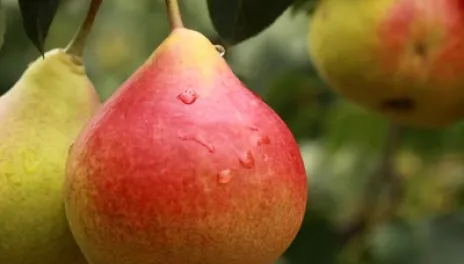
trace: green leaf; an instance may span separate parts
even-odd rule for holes
[[[207,2],[210,16],[216,30],[220,37],[230,45],[234,45],[257,35],[274,23],[277,18],[282,15],[285,10],[292,5],[293,0],[208,0]]]
[[[426,230],[428,236],[425,244],[423,258],[420,264],[459,264],[463,263],[464,257],[464,232],[464,211],[460,210],[444,216],[436,217],[425,223],[424,229]]]
[[[5,12],[2,1],[0,0],[0,50],[3,45],[4,41],[4,36],[6,29],[6,25]]]
[[[23,26],[27,36],[31,42],[32,42],[42,55],[44,54],[44,44],[48,35],[49,30],[55,16],[57,12],[58,7],[60,3],[60,0],[18,0],[21,14],[23,22]]]
[[[284,255],[290,262],[292,264],[305,264],[309,263],[326,264],[331,264],[335,263],[335,259],[340,249],[337,244],[337,237],[335,228],[324,212],[316,209],[309,209],[308,213],[306,214],[304,222],[297,236],[287,250]]]
[[[303,12],[311,14],[314,10],[319,2],[319,0],[294,0],[294,3],[291,10],[293,15],[301,12]]]
[[[325,134],[324,128],[327,122],[327,115],[334,99],[334,95],[329,91],[319,79],[314,77],[307,73],[306,69],[299,71],[293,69],[279,76],[275,77],[263,97],[268,104],[277,112],[290,128],[294,136],[299,140],[315,139]],[[292,86],[292,90],[287,88]]]
[[[399,219],[396,219],[385,225],[376,228],[370,238],[370,247],[371,253],[378,264],[419,264],[423,248],[421,248],[421,238],[418,233],[415,225]]]
[[[332,151],[348,146],[355,146],[357,151],[368,152],[374,155],[378,153],[384,142],[388,123],[385,118],[362,107],[348,100],[341,98],[339,98],[338,102],[331,107],[330,112],[327,117],[328,121],[327,126],[327,132],[325,136],[328,149]]]
[[[394,221],[382,228],[377,229],[371,241],[371,249],[378,264],[462,264],[464,257],[464,216],[464,210],[457,210],[445,215],[434,215],[407,223],[400,221]]]

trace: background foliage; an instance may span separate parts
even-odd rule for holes
[[[287,123],[299,141],[308,173],[310,193],[307,215],[303,226],[297,238],[279,262],[287,264],[332,264],[461,264],[464,257],[464,214],[462,207],[464,200],[464,136],[464,122],[444,130],[407,130],[405,139],[393,162],[399,173],[400,185],[396,186],[400,191],[395,193],[396,202],[386,215],[382,210],[392,198],[385,198],[369,209],[370,222],[367,228],[356,228],[347,231],[345,227],[360,218],[358,211],[369,198],[366,193],[367,180],[373,176],[385,139],[388,125],[386,120],[355,105],[334,94],[317,75],[308,56],[307,47],[307,10],[313,7],[305,1],[297,1],[303,12],[288,9],[268,28],[263,31],[233,33],[225,27],[216,31],[208,11],[208,0],[181,0],[185,24],[189,27],[201,31],[216,43],[235,44],[227,50],[226,58],[234,71],[249,87],[257,92]],[[113,0],[104,2],[91,35],[85,54],[88,73],[104,100],[144,61],[167,35],[169,29],[163,0]],[[7,24],[4,46],[0,52],[0,94],[9,89],[16,81],[30,62],[41,55],[28,39],[24,30],[17,1],[3,0]],[[64,47],[74,34],[87,10],[87,5],[77,0],[63,0],[49,31],[45,49]],[[0,12],[0,30],[4,24]],[[221,32],[222,40],[216,32]]]

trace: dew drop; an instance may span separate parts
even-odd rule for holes
[[[198,96],[196,92],[192,89],[188,89],[186,90],[177,96],[177,98],[185,104],[192,104],[197,100]]]
[[[239,157],[239,161],[242,166],[246,168],[250,169],[254,167],[254,157],[250,150],[244,153]]]
[[[223,46],[219,45],[214,45],[217,51],[220,55],[222,58],[225,54],[225,48]]]
[[[215,149],[213,145],[206,142],[203,138],[199,136],[195,136],[179,135],[178,137],[183,140],[190,141],[194,142],[200,145],[206,149],[211,153],[215,153]]]
[[[261,136],[256,139],[256,145],[258,146],[269,145],[271,142],[269,137],[267,136]]]
[[[232,171],[230,169],[226,169],[221,171],[220,171],[217,176],[217,181],[222,184],[229,183],[232,178]]]

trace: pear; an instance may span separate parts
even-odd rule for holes
[[[85,22],[71,45],[66,49],[56,49],[46,52],[44,57],[32,62],[14,86],[0,98],[0,172],[0,264],[80,264],[87,263],[72,236],[65,215],[62,188],[65,176],[65,168],[68,149],[82,128],[100,106],[100,100],[91,82],[86,74],[81,55],[85,38],[89,31],[97,9],[101,1],[93,1]]]
[[[335,91],[351,101],[399,124],[425,128],[443,128],[453,125],[464,116],[464,37],[463,2],[456,0],[351,0],[321,0],[310,18],[309,29],[309,54],[320,75],[332,86]]]
[[[68,157],[65,186],[65,207],[71,229],[80,248],[91,264],[272,264],[283,254],[295,237],[302,223],[307,199],[307,177],[299,148],[290,130],[274,111],[255,94],[246,88],[234,74],[211,42],[201,33],[183,27],[176,2],[167,0],[173,30],[152,55],[105,103],[79,135]]]

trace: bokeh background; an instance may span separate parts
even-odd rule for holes
[[[269,28],[259,35],[227,50],[226,58],[234,71],[248,86],[259,94],[287,123],[299,142],[309,177],[309,203],[305,221],[295,241],[278,263],[283,264],[365,264],[464,264],[464,215],[462,208],[464,201],[464,122],[443,130],[426,130],[408,129],[394,158],[394,165],[398,173],[399,183],[393,197],[387,195],[367,211],[371,223],[368,228],[356,228],[347,231],[346,226],[361,219],[358,212],[370,196],[366,196],[366,189],[374,188],[366,182],[375,175],[388,129],[388,120],[368,112],[333,93],[314,70],[307,52],[307,34],[308,18],[305,12],[294,13],[289,10]],[[85,60],[89,75],[103,99],[108,98],[135,69],[140,66],[167,35],[169,30],[164,4],[162,0],[110,0],[103,4],[86,48]],[[0,94],[8,90],[17,80],[30,62],[40,56],[38,52],[26,38],[15,0],[3,0],[6,8],[8,27],[4,46],[0,52]],[[87,9],[87,1],[75,0],[64,0],[50,31],[46,49],[65,46],[79,26]],[[218,39],[209,18],[205,0],[181,0],[184,23],[189,27],[200,31],[214,41]]]

